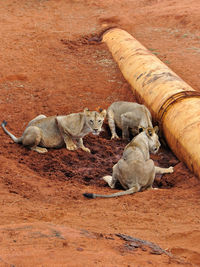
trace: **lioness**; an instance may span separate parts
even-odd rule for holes
[[[134,137],[139,131],[139,127],[143,128],[152,127],[152,119],[150,111],[143,105],[133,102],[119,101],[113,103],[108,107],[107,112],[108,122],[111,132],[112,136],[111,139],[115,138],[119,139],[119,138],[116,132],[115,125],[116,124],[122,131],[122,138],[124,139],[128,139],[129,137],[129,129],[130,129]]]
[[[122,191],[109,195],[104,195],[88,193],[85,193],[84,196],[90,198],[94,198],[98,197],[107,198],[120,196],[130,194],[147,189],[151,189],[153,184],[156,173],[160,173],[160,174],[173,172],[173,167],[165,168],[156,167],[152,159],[150,159],[150,152],[155,154],[159,150],[160,144],[157,133],[158,128],[157,126],[153,128],[149,127],[132,139],[132,141],[125,147],[122,158],[113,166],[113,171],[112,176],[104,176],[103,178],[108,184],[111,188],[115,188],[116,181],[119,181],[122,186],[126,191]]]
[[[44,115],[40,115],[35,118],[29,122],[22,136],[18,138],[9,132],[5,127],[7,122],[3,121],[1,125],[4,130],[12,139],[16,143],[21,143],[25,146],[27,146],[32,150],[42,153],[47,152],[47,148],[59,148],[65,145],[68,150],[76,150],[77,147],[73,140],[78,140],[78,147],[89,153],[90,149],[84,146],[82,138],[87,134],[91,132],[95,135],[97,135],[100,133],[104,119],[106,115],[106,110],[102,110],[100,113],[95,111],[90,111],[86,107],[83,112],[70,114],[63,116],[55,116],[47,117]]]

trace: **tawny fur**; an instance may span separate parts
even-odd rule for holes
[[[147,189],[151,189],[155,178],[156,173],[173,173],[173,167],[165,168],[156,167],[152,159],[150,159],[150,153],[155,153],[159,150],[160,144],[159,139],[157,133],[158,129],[157,126],[153,128],[149,127],[139,134],[125,147],[122,158],[113,166],[113,171],[112,176],[104,176],[103,178],[108,184],[111,188],[115,188],[116,181],[119,181],[122,186],[125,190],[109,195],[94,194],[90,193],[85,193],[84,196],[91,198],[101,197],[106,198],[115,197],[124,195],[131,194]]]
[[[43,153],[47,152],[47,148],[59,148],[65,145],[68,150],[75,150],[79,147],[85,151],[90,152],[89,148],[86,148],[83,143],[83,137],[90,132],[97,136],[100,133],[104,119],[106,115],[106,109],[100,112],[94,111],[89,111],[86,107],[83,112],[70,114],[69,115],[59,116],[46,117],[45,115],[40,115],[35,118],[29,122],[22,136],[18,138],[16,137],[6,129],[6,124],[7,124],[4,120],[1,125],[5,132],[11,137],[14,142],[22,144],[39,153]],[[77,145],[73,142],[77,140]]]
[[[113,103],[108,107],[107,112],[108,123],[111,131],[112,136],[111,139],[115,138],[119,138],[116,132],[116,126],[122,130],[122,138],[124,139],[128,139],[129,137],[129,130],[132,132],[133,136],[134,136],[139,133],[139,129],[142,128],[153,127],[152,123],[152,119],[150,111],[143,105],[133,102],[119,101]]]

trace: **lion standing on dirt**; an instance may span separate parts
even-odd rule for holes
[[[115,123],[122,131],[122,139],[128,139],[129,137],[129,128],[134,136],[139,133],[139,128],[142,128],[153,127],[152,122],[152,117],[150,112],[146,106],[134,102],[118,101],[118,102],[114,102],[108,107],[107,112],[108,122],[111,132],[112,136],[111,139],[115,138],[119,139],[119,138],[116,132]]]
[[[94,198],[98,197],[107,198],[120,196],[130,194],[147,189],[151,189],[153,184],[156,173],[160,173],[160,174],[173,172],[173,167],[166,168],[162,168],[155,166],[153,161],[150,157],[150,152],[155,154],[159,150],[160,144],[157,133],[158,128],[157,126],[153,128],[149,127],[140,133],[125,147],[122,158],[113,166],[113,171],[112,176],[104,176],[103,178],[108,184],[111,188],[115,188],[116,181],[119,181],[122,186],[125,190],[109,195],[103,195],[97,194],[85,193],[84,196],[90,198]]]
[[[65,145],[68,150],[77,150],[77,145],[72,141],[75,140],[78,142],[78,147],[89,153],[90,149],[85,147],[83,143],[83,137],[90,132],[97,136],[100,133],[104,119],[106,115],[106,110],[102,110],[100,113],[96,111],[89,111],[86,107],[83,112],[70,114],[63,116],[57,116],[47,117],[44,115],[40,115],[35,118],[29,122],[22,136],[18,138],[16,137],[7,130],[5,126],[6,126],[7,122],[3,121],[1,125],[4,130],[12,139],[16,143],[20,143],[39,153],[43,153],[47,152],[47,148],[59,148]]]

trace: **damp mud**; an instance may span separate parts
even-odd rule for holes
[[[163,145],[157,155],[151,155],[156,165],[163,167],[174,166],[174,174],[157,175],[153,186],[159,189],[141,192],[131,195],[110,199],[88,199],[83,196],[84,192],[106,194],[122,190],[120,186],[115,190],[108,187],[102,179],[103,175],[111,175],[113,166],[120,158],[127,141],[112,140],[106,120],[101,133],[98,137],[90,134],[84,138],[84,144],[91,150],[90,154],[81,150],[69,151],[64,148],[50,149],[44,154],[39,154],[13,142],[1,129],[0,160],[1,171],[0,176],[0,238],[1,242],[0,259],[0,266],[106,266],[110,267],[123,266],[200,266],[200,181],[185,165],[176,158],[169,148]],[[98,35],[107,28],[116,26],[129,32],[186,82],[199,92],[200,49],[199,45],[200,35],[199,25],[200,17],[200,6],[198,0],[186,1],[157,0],[101,1],[86,0],[56,1],[41,0],[19,1],[6,0],[1,2],[0,17],[0,104],[1,120],[6,120],[8,129],[18,137],[22,134],[28,122],[39,114],[52,115],[62,115],[82,111],[86,106],[91,110],[106,109],[113,101],[137,101],[130,87],[123,77],[105,44],[98,41]]]

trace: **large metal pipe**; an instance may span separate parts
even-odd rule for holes
[[[168,144],[177,157],[187,165],[189,169],[193,171],[200,178],[200,93],[196,91],[184,81],[175,73],[127,32],[118,28],[114,28],[107,31],[103,34],[102,41],[106,43],[113,57],[117,63],[126,80],[131,84],[133,91],[137,96],[140,102],[145,104],[150,110],[153,116],[154,120],[158,121],[162,127],[163,133]]]

